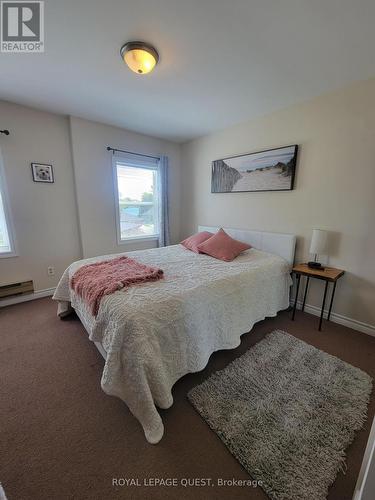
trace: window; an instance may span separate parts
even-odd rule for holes
[[[159,180],[158,161],[150,158],[150,161],[143,159],[138,160],[131,157],[118,158],[114,158],[115,189],[117,197],[116,217],[117,221],[117,230],[119,243],[130,239],[159,238],[159,210],[160,204],[159,197]]]
[[[15,255],[14,246],[11,232],[9,212],[8,210],[7,203],[5,188],[4,171],[3,173],[1,153],[0,154],[0,257],[7,257]]]
[[[4,205],[2,200],[1,191],[0,192],[0,253],[7,253],[11,252],[11,248],[10,243],[5,214]]]

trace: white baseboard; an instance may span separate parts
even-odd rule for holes
[[[332,312],[330,319],[331,321],[372,336],[375,336],[375,326],[366,323]],[[305,311],[316,316],[320,316],[321,310],[319,307],[307,304],[305,304]],[[302,309],[302,301],[297,301],[297,309]],[[324,312],[324,318],[326,318],[328,314],[328,308]],[[293,306],[294,301],[291,301],[291,306]]]
[[[51,288],[37,291],[33,293],[12,297],[5,299],[1,299],[0,302],[0,307],[3,307],[20,303],[33,300],[42,298],[50,296],[52,296],[55,290],[55,287]]]

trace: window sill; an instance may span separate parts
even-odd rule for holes
[[[159,235],[151,235],[153,236],[148,236],[130,237],[125,239],[119,240],[118,239],[118,244],[121,245],[123,245],[129,243],[135,243],[139,241],[158,241],[159,239]]]
[[[15,252],[1,252],[0,255],[0,259],[3,258],[7,258],[18,257],[18,254]]]

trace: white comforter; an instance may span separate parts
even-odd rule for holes
[[[163,280],[133,286],[103,298],[97,318],[93,317],[83,302],[69,287],[69,279],[79,267],[85,264],[107,259],[116,256],[103,256],[75,262],[65,271],[58,285],[53,298],[59,302],[59,314],[66,312],[70,303],[77,312],[88,332],[90,340],[102,343],[107,354],[101,382],[102,389],[107,393],[121,398],[141,424],[147,440],[151,443],[157,443],[162,438],[164,430],[161,418],[156,408],[169,408],[173,402],[171,390],[175,382],[185,374],[202,370],[206,365],[211,354],[217,350],[234,348],[239,345],[241,334],[249,331],[255,323],[289,306],[290,270],[288,263],[280,257],[253,249],[246,251],[230,264],[204,255],[199,255],[177,245],[163,248],[126,253],[141,262],[162,268],[165,276]]]

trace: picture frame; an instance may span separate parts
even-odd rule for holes
[[[298,145],[291,145],[256,152],[238,155],[217,160],[212,162],[211,185],[211,193],[255,192],[276,191],[289,191],[294,188],[294,184],[298,149]]]
[[[32,177],[34,182],[50,183],[54,183],[54,178],[53,169],[52,165],[39,163],[31,163]]]

